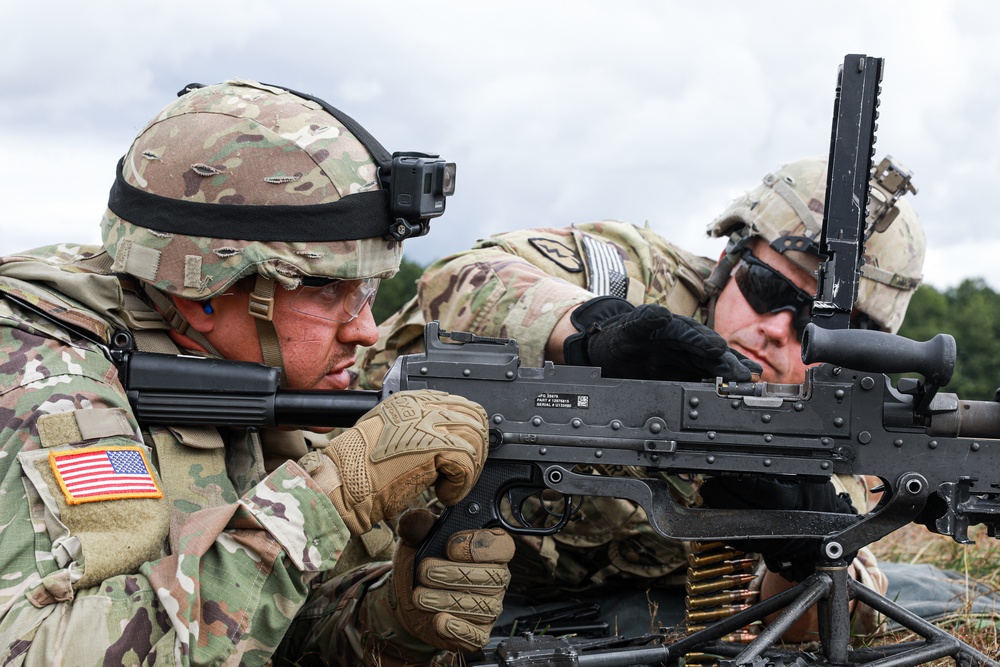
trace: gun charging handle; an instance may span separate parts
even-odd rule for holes
[[[913,372],[921,374],[929,386],[938,387],[947,385],[954,371],[957,355],[956,342],[950,334],[938,334],[928,341],[918,342],[890,333],[871,330],[825,329],[810,322],[805,328],[802,339],[802,361],[807,364],[825,362],[860,371],[879,373],[896,373]]]

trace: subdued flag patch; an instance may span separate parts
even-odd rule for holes
[[[69,504],[129,498],[162,498],[162,493],[151,473],[143,451],[138,447],[116,447],[89,448],[49,453],[49,459],[51,468]]]

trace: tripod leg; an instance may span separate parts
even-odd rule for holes
[[[925,638],[926,642],[912,651],[872,663],[880,666],[895,667],[909,667],[923,664],[927,661],[942,657],[953,657],[958,665],[980,667],[1000,667],[1000,663],[985,655],[948,633],[875,592],[849,579],[848,584],[854,597],[895,621],[909,630]]]
[[[831,665],[846,665],[848,658],[848,649],[850,641],[850,594],[848,565],[830,567],[817,567],[817,572],[823,572],[831,578],[829,593],[820,603],[819,613],[820,635],[824,656]]]
[[[808,584],[799,596],[786,606],[783,612],[735,659],[735,664],[750,663],[765,653],[767,649],[780,640],[781,636],[804,614],[819,600],[828,595],[832,581],[830,577],[817,574],[810,577],[811,581],[807,580]]]

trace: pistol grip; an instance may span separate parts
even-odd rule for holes
[[[466,497],[453,506],[447,507],[440,515],[431,532],[417,551],[414,564],[418,566],[427,557],[446,558],[447,544],[452,535],[461,531],[493,527],[503,523],[500,516],[500,502],[508,488],[515,486],[529,486],[536,483],[542,489],[536,466],[530,463],[505,463],[491,464],[487,462],[476,484]]]

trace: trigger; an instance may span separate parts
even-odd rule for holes
[[[507,497],[510,507],[510,514],[517,523],[513,524],[506,519],[501,511],[501,522],[504,528],[511,532],[518,534],[543,535],[550,535],[560,531],[566,526],[576,509],[572,496],[564,494],[562,498],[562,508],[558,511],[553,511],[541,496],[542,492],[535,488],[515,488],[507,491]],[[531,497],[537,497],[538,502],[535,507],[541,509],[540,515],[535,515],[530,518],[525,515],[525,504]],[[548,526],[548,519],[553,517],[557,520]],[[543,525],[534,525],[539,521]]]

